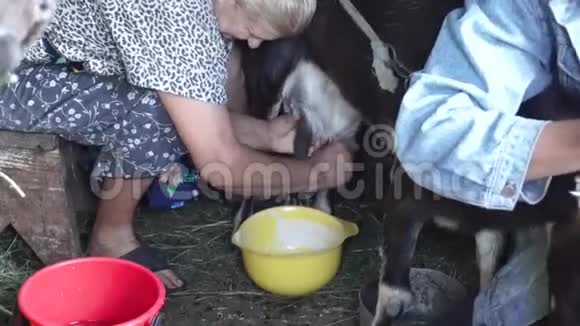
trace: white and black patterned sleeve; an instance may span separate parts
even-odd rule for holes
[[[221,35],[213,12],[211,0],[165,0],[161,1],[141,0],[101,0],[101,11],[110,28],[130,83],[137,86],[162,91],[211,103],[224,104],[227,100],[226,92],[228,45]]]

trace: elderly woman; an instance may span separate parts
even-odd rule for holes
[[[56,133],[65,138],[82,144],[100,146],[101,150],[92,175],[102,179],[102,194],[88,251],[89,255],[120,257],[138,262],[156,271],[170,291],[184,284],[155,250],[137,241],[132,226],[136,206],[152,180],[183,154],[189,152],[203,179],[215,187],[229,192],[259,195],[267,191],[275,195],[336,187],[349,179],[350,173],[341,171],[336,159],[341,154],[348,163],[351,159],[344,145],[339,143],[327,145],[305,162],[272,156],[264,152],[292,153],[293,119],[286,116],[266,123],[228,110],[227,106],[239,107],[241,77],[239,63],[231,53],[233,39],[247,40],[250,47],[258,47],[261,42],[300,32],[309,22],[315,10],[317,0],[189,0],[133,1],[106,0],[96,1],[61,0],[43,38],[34,44],[26,54],[26,59],[15,71],[18,81],[0,89],[0,128],[28,132]],[[290,174],[291,184],[284,184],[277,179],[253,178],[252,184],[244,184],[244,171],[255,164],[267,165],[281,162]],[[324,170],[311,182],[310,175],[318,164],[324,164]]]

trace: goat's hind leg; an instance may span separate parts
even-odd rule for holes
[[[330,214],[334,214],[334,201],[331,197],[330,191],[324,190],[311,194],[295,194],[295,204],[312,207]],[[313,137],[312,132],[303,118],[298,125],[294,146],[295,152],[294,157],[298,159],[304,160],[308,159],[310,148],[313,142]]]
[[[578,247],[580,249],[580,221],[576,221],[565,223],[555,225],[552,230],[551,240],[547,265],[549,278],[549,286],[551,294],[551,312],[548,325],[553,326],[573,326],[580,325],[580,264],[577,258]]]
[[[294,158],[300,160],[307,160],[309,157],[309,152],[313,142],[313,135],[311,129],[310,129],[306,120],[303,118],[298,122],[294,144]],[[321,201],[321,196],[326,196],[326,192],[318,192],[313,194],[309,193],[293,194],[290,195],[290,204],[295,205],[320,208],[316,206],[325,201]]]
[[[315,195],[313,206],[316,208],[329,214],[333,214],[334,212],[332,199],[330,197],[330,192],[325,190],[317,193]]]
[[[414,200],[399,203],[389,216],[385,217],[384,225],[384,239],[382,257],[382,265],[380,273],[377,303],[372,326],[383,326],[390,325],[392,320],[400,316],[412,301],[412,296],[410,280],[410,271],[418,237],[424,223],[424,217],[419,217],[414,207],[416,204]]]
[[[480,289],[485,289],[488,285],[497,269],[499,261],[505,247],[505,234],[500,231],[484,229],[476,233],[475,237],[476,243],[476,254],[480,275]]]
[[[250,197],[251,198],[246,198],[241,201],[239,206],[235,207],[234,210],[235,212],[233,220],[233,226],[232,237],[235,233],[243,222],[254,213],[254,199]]]

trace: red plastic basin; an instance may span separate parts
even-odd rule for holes
[[[38,271],[25,281],[18,293],[18,307],[23,316],[29,321],[31,326],[45,326],[88,325],[111,326],[148,326],[161,309],[165,301],[165,287],[156,274],[142,266],[126,260],[104,257],[89,257],[69,260],[48,266]]]

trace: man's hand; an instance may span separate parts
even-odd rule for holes
[[[540,133],[532,155],[526,176],[526,181],[560,175],[569,173],[573,173],[580,170],[580,119],[573,120],[551,121],[544,127]]]

